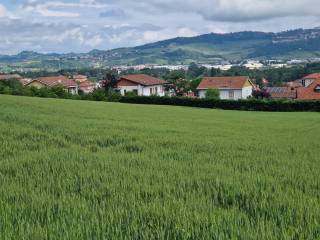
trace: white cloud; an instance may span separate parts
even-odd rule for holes
[[[249,21],[263,19],[267,19],[279,17],[298,16],[320,16],[320,1],[316,0],[252,0],[177,0],[140,0],[133,2],[130,0],[118,0],[121,4],[130,6],[130,7],[142,10],[148,5],[152,11],[158,11],[163,13],[172,12],[197,13],[206,19],[216,21],[224,21],[229,22],[242,21]],[[98,0],[101,2],[107,2],[110,0]]]
[[[23,50],[36,50],[44,52],[67,52],[71,51],[84,52],[94,48],[107,49],[121,47],[133,46],[179,36],[191,36],[211,32],[232,32],[246,30],[271,31],[278,31],[296,28],[310,28],[320,25],[320,0],[314,0],[185,0],[55,0],[22,0],[8,1],[16,4],[10,5],[5,4],[0,0],[0,54],[7,53],[13,53]]]

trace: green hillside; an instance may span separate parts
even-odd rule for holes
[[[0,239],[320,239],[320,161],[319,154],[320,130],[318,126],[320,115],[316,113],[273,113],[224,111],[175,107],[132,105],[110,103],[0,96]]]
[[[16,68],[22,68],[63,69],[87,67],[131,64],[135,65],[140,64],[188,64],[192,62],[203,63],[220,63],[224,61],[239,61],[249,59],[280,59],[284,60],[320,58],[320,28],[313,29],[300,29],[276,33],[252,32],[243,32],[220,34],[213,33],[192,37],[181,37],[130,48],[124,48],[102,51],[104,50],[93,50],[89,53],[49,54],[42,54],[25,51],[13,56],[0,56],[0,68],[2,63],[13,64]]]

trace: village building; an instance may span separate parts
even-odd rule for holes
[[[254,84],[252,82],[249,77],[243,76],[238,76],[234,77],[207,77],[202,80],[197,89],[199,98],[206,98],[206,93],[208,89],[218,89],[220,93],[220,99],[231,100],[247,99],[251,96],[254,88]]]
[[[159,79],[143,74],[137,74],[135,75],[131,75],[121,76],[117,83],[117,87],[120,92],[123,96],[127,94],[129,92],[133,92],[140,96],[165,96],[165,86],[167,83],[166,81]]]
[[[320,73],[318,79],[314,79],[310,84],[308,81],[308,85],[307,87],[303,87],[297,88],[297,99],[300,100],[320,100]]]
[[[270,87],[266,88],[266,90],[270,95],[271,98],[276,99],[283,98],[301,100],[320,100],[320,73],[313,73],[302,78],[291,82],[289,82],[283,87]]]
[[[84,93],[86,94],[91,93],[96,89],[96,84],[88,80],[83,82],[78,83],[79,90],[80,90]]]
[[[268,94],[269,93],[271,98],[276,99],[296,99],[297,97],[297,89],[293,87],[266,87],[265,90]]]
[[[61,76],[45,77],[41,77],[33,80],[27,84],[25,85],[28,86],[32,86],[38,88],[49,87],[61,86],[68,92],[72,94],[78,94],[78,84],[72,79],[66,78],[68,77],[63,76],[59,75]]]
[[[72,78],[74,80],[78,83],[82,83],[88,81],[88,77],[85,75],[73,75]]]
[[[0,74],[0,81],[4,81],[17,80],[19,81],[24,85],[31,81],[31,79],[25,78],[24,78],[18,74]]]

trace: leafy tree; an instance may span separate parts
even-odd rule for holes
[[[110,73],[107,73],[106,76],[106,80],[104,80],[102,84],[102,88],[107,92],[111,89],[113,89],[117,87],[117,80],[115,75]]]
[[[270,93],[269,93],[265,90],[254,90],[252,94],[253,97],[258,99],[262,99],[267,98],[267,99],[271,97]]]

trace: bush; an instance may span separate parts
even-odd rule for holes
[[[320,111],[320,101],[304,101],[282,100],[263,100],[259,99],[241,100],[236,101],[232,100],[223,100],[201,99],[184,98],[174,97],[139,97],[141,96],[133,97],[121,97],[120,102],[124,103],[143,104],[166,105],[184,106],[206,108],[211,108],[229,110],[261,111],[287,112],[302,111]]]
[[[117,92],[113,90],[109,90],[107,94],[107,100],[111,102],[119,102],[119,100],[121,99],[121,95],[120,92]]]
[[[126,92],[125,96],[130,97],[134,97],[139,95],[136,94],[138,93],[133,91],[129,91],[127,92]]]
[[[106,99],[106,92],[102,89],[96,89],[92,94],[91,92],[92,100],[97,101],[105,101]]]
[[[208,89],[206,92],[206,99],[211,99],[215,100],[220,99],[220,93],[218,89]]]

